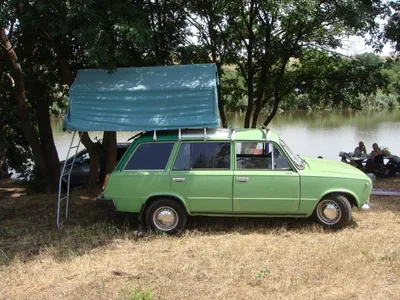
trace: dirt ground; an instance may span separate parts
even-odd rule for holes
[[[188,228],[181,237],[158,236],[146,232],[143,237],[137,235],[138,226],[134,216],[112,213],[94,207],[93,200],[99,191],[76,190],[72,193],[69,218],[60,231],[55,228],[57,195],[29,195],[18,181],[0,180],[0,299],[275,299],[400,299],[400,197],[372,197],[372,210],[366,211],[353,210],[354,222],[350,227],[340,231],[325,230],[309,220],[297,219],[239,218],[190,218]],[[374,181],[374,187],[400,189],[400,178]]]

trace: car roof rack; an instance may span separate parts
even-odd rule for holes
[[[157,141],[157,138],[161,136],[176,135],[179,142],[185,137],[198,138],[203,138],[204,141],[210,138],[217,137],[230,138],[233,142],[235,139],[236,133],[240,131],[246,129],[238,128],[234,128],[185,128],[162,130],[155,130],[143,131],[135,135],[127,140],[130,141],[142,136],[153,136],[153,141]],[[261,123],[260,124],[260,129],[264,132],[265,136],[264,138],[268,141],[268,133],[271,130]]]
[[[270,140],[268,138],[268,134],[270,129],[267,127],[262,123],[260,123],[259,126],[262,131],[264,128],[265,132],[265,139],[266,141]]]
[[[146,131],[136,135],[128,139],[131,140],[140,136],[152,136],[155,142],[160,136],[176,135],[178,140],[182,140],[182,138],[186,137],[199,138],[203,138],[203,141],[213,137],[229,137],[233,134],[231,129],[223,128],[185,128],[187,129],[179,128],[181,129],[157,130]]]

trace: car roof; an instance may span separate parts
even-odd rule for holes
[[[179,138],[182,140],[227,140],[250,141],[260,141],[264,140],[270,142],[270,141],[278,143],[280,139],[278,135],[274,132],[268,129],[254,129],[241,128],[237,129],[187,129],[179,131],[180,130],[152,131],[144,132],[140,137],[153,137],[153,140],[162,137],[162,140],[178,140]]]

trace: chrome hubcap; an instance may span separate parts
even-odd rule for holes
[[[179,218],[177,212],[173,209],[170,207],[164,206],[159,208],[154,212],[153,217],[153,222],[154,224],[159,230],[164,231],[168,231],[174,229],[177,225],[179,221]]]
[[[330,200],[322,200],[319,204],[317,209],[317,213],[320,220],[326,224],[331,225],[335,224],[340,220],[341,216],[341,210],[339,206],[334,201]]]

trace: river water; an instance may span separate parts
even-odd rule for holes
[[[277,114],[269,126],[271,130],[276,132],[295,152],[304,157],[313,157],[322,156],[327,159],[340,160],[338,154],[340,151],[353,152],[359,141],[363,141],[367,147],[367,151],[372,151],[372,143],[376,142],[381,146],[388,147],[392,154],[400,155],[400,109],[395,111],[375,112],[288,112]],[[62,131],[62,120],[53,120],[52,123],[56,146],[61,160],[65,159],[71,140],[72,134]],[[243,126],[244,115],[236,114],[232,114],[228,116],[230,126],[238,128]],[[118,132],[117,136],[118,142],[126,142],[129,137],[133,136],[136,132]],[[102,139],[102,132],[91,132],[90,137]]]

